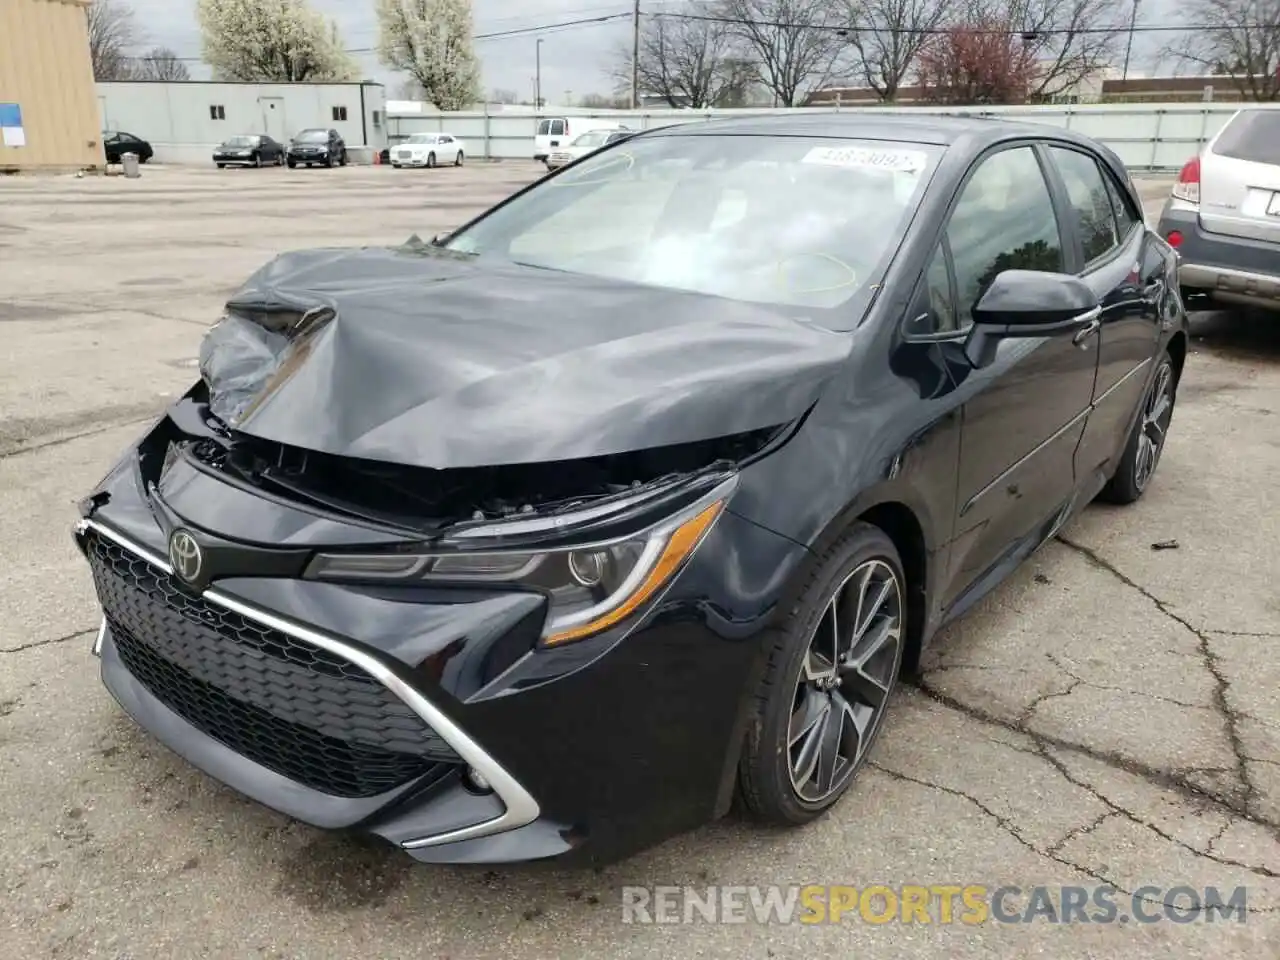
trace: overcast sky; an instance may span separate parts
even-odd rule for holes
[[[515,91],[520,99],[532,99],[535,73],[536,41],[541,36],[541,73],[544,98],[561,103],[567,91],[575,98],[587,93],[612,93],[614,84],[606,75],[606,66],[617,59],[614,51],[629,44],[631,2],[621,0],[474,0],[475,34],[530,30],[517,36],[477,40],[476,47],[483,64],[483,86],[486,93],[498,88]],[[336,20],[342,35],[363,69],[363,77],[384,82],[393,99],[403,78],[381,66],[372,50],[378,40],[373,0],[311,0],[315,7]],[[181,58],[199,58],[200,38],[194,15],[195,0],[123,0],[134,8],[139,26],[145,29],[147,46],[163,45],[173,48]],[[1140,69],[1151,67],[1152,52],[1163,37],[1149,34],[1134,41],[1133,67]],[[607,23],[536,29],[541,27],[613,14],[622,17]],[[1145,0],[1138,22],[1154,22],[1160,0]],[[671,4],[673,0],[642,0],[642,10],[653,12]],[[194,79],[208,79],[208,70],[201,65],[190,64]],[[1115,0],[1119,8],[1128,9],[1128,0]]]
[[[613,47],[630,39],[629,17],[614,22],[543,31],[511,37],[477,41],[476,49],[483,62],[483,82],[486,92],[499,87],[515,91],[522,100],[533,97],[537,37],[541,37],[543,95],[554,103],[570,90],[575,99],[585,93],[610,93],[612,84],[604,74]],[[481,34],[540,27],[547,24],[629,12],[631,4],[623,0],[474,0],[475,33]],[[194,14],[195,0],[123,0],[133,6],[139,26],[146,30],[147,46],[168,45],[181,57],[200,57],[200,37]],[[313,6],[336,20],[348,47],[356,51],[376,47],[377,30],[373,0],[312,0]],[[386,83],[391,97],[403,78],[381,66],[372,52],[354,52],[365,77]],[[209,73],[195,64],[190,64],[195,79],[207,79]],[[645,0],[650,7],[662,5],[663,0]]]

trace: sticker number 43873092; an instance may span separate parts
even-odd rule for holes
[[[814,147],[802,158],[801,162],[831,166],[868,169],[879,169],[894,172],[919,172],[926,166],[927,158],[923,151],[895,149],[877,149],[858,147]]]

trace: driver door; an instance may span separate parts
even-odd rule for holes
[[[968,372],[959,388],[964,396],[953,549],[944,606],[957,613],[980,596],[1050,535],[1072,502],[1076,490],[1075,455],[1090,409],[1098,358],[1098,336],[1086,332],[1077,336],[1003,340],[992,365]],[[1071,231],[1064,230],[1035,145],[1020,144],[990,152],[972,169],[955,202],[946,229],[957,293],[957,326],[963,331],[972,324],[971,310],[997,274],[1010,268],[1075,273],[1078,259]]]

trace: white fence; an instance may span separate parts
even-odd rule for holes
[[[1167,104],[1110,104],[1067,106],[1032,106],[973,108],[869,107],[739,110],[578,111],[581,116],[619,122],[635,130],[680,123],[699,122],[722,117],[797,112],[816,114],[837,112],[863,114],[884,113],[987,116],[1065,127],[1107,144],[1130,169],[1142,171],[1177,170],[1215,134],[1240,105],[1219,103],[1171,103]],[[467,141],[469,154],[475,158],[528,159],[533,155],[533,140],[539,117],[531,113],[511,114],[496,112],[457,112],[388,117],[388,133],[392,144],[413,133],[446,131]],[[1280,105],[1250,105],[1268,109],[1280,109]]]

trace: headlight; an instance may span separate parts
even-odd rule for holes
[[[413,553],[348,554],[336,553],[317,555],[308,567],[307,577],[328,580],[412,580],[444,584],[505,584],[546,594],[550,603],[543,633],[543,644],[556,645],[590,637],[622,622],[658,594],[691,557],[722,512],[735,481],[731,481],[662,522],[628,538],[532,552],[494,551],[435,554]]]

